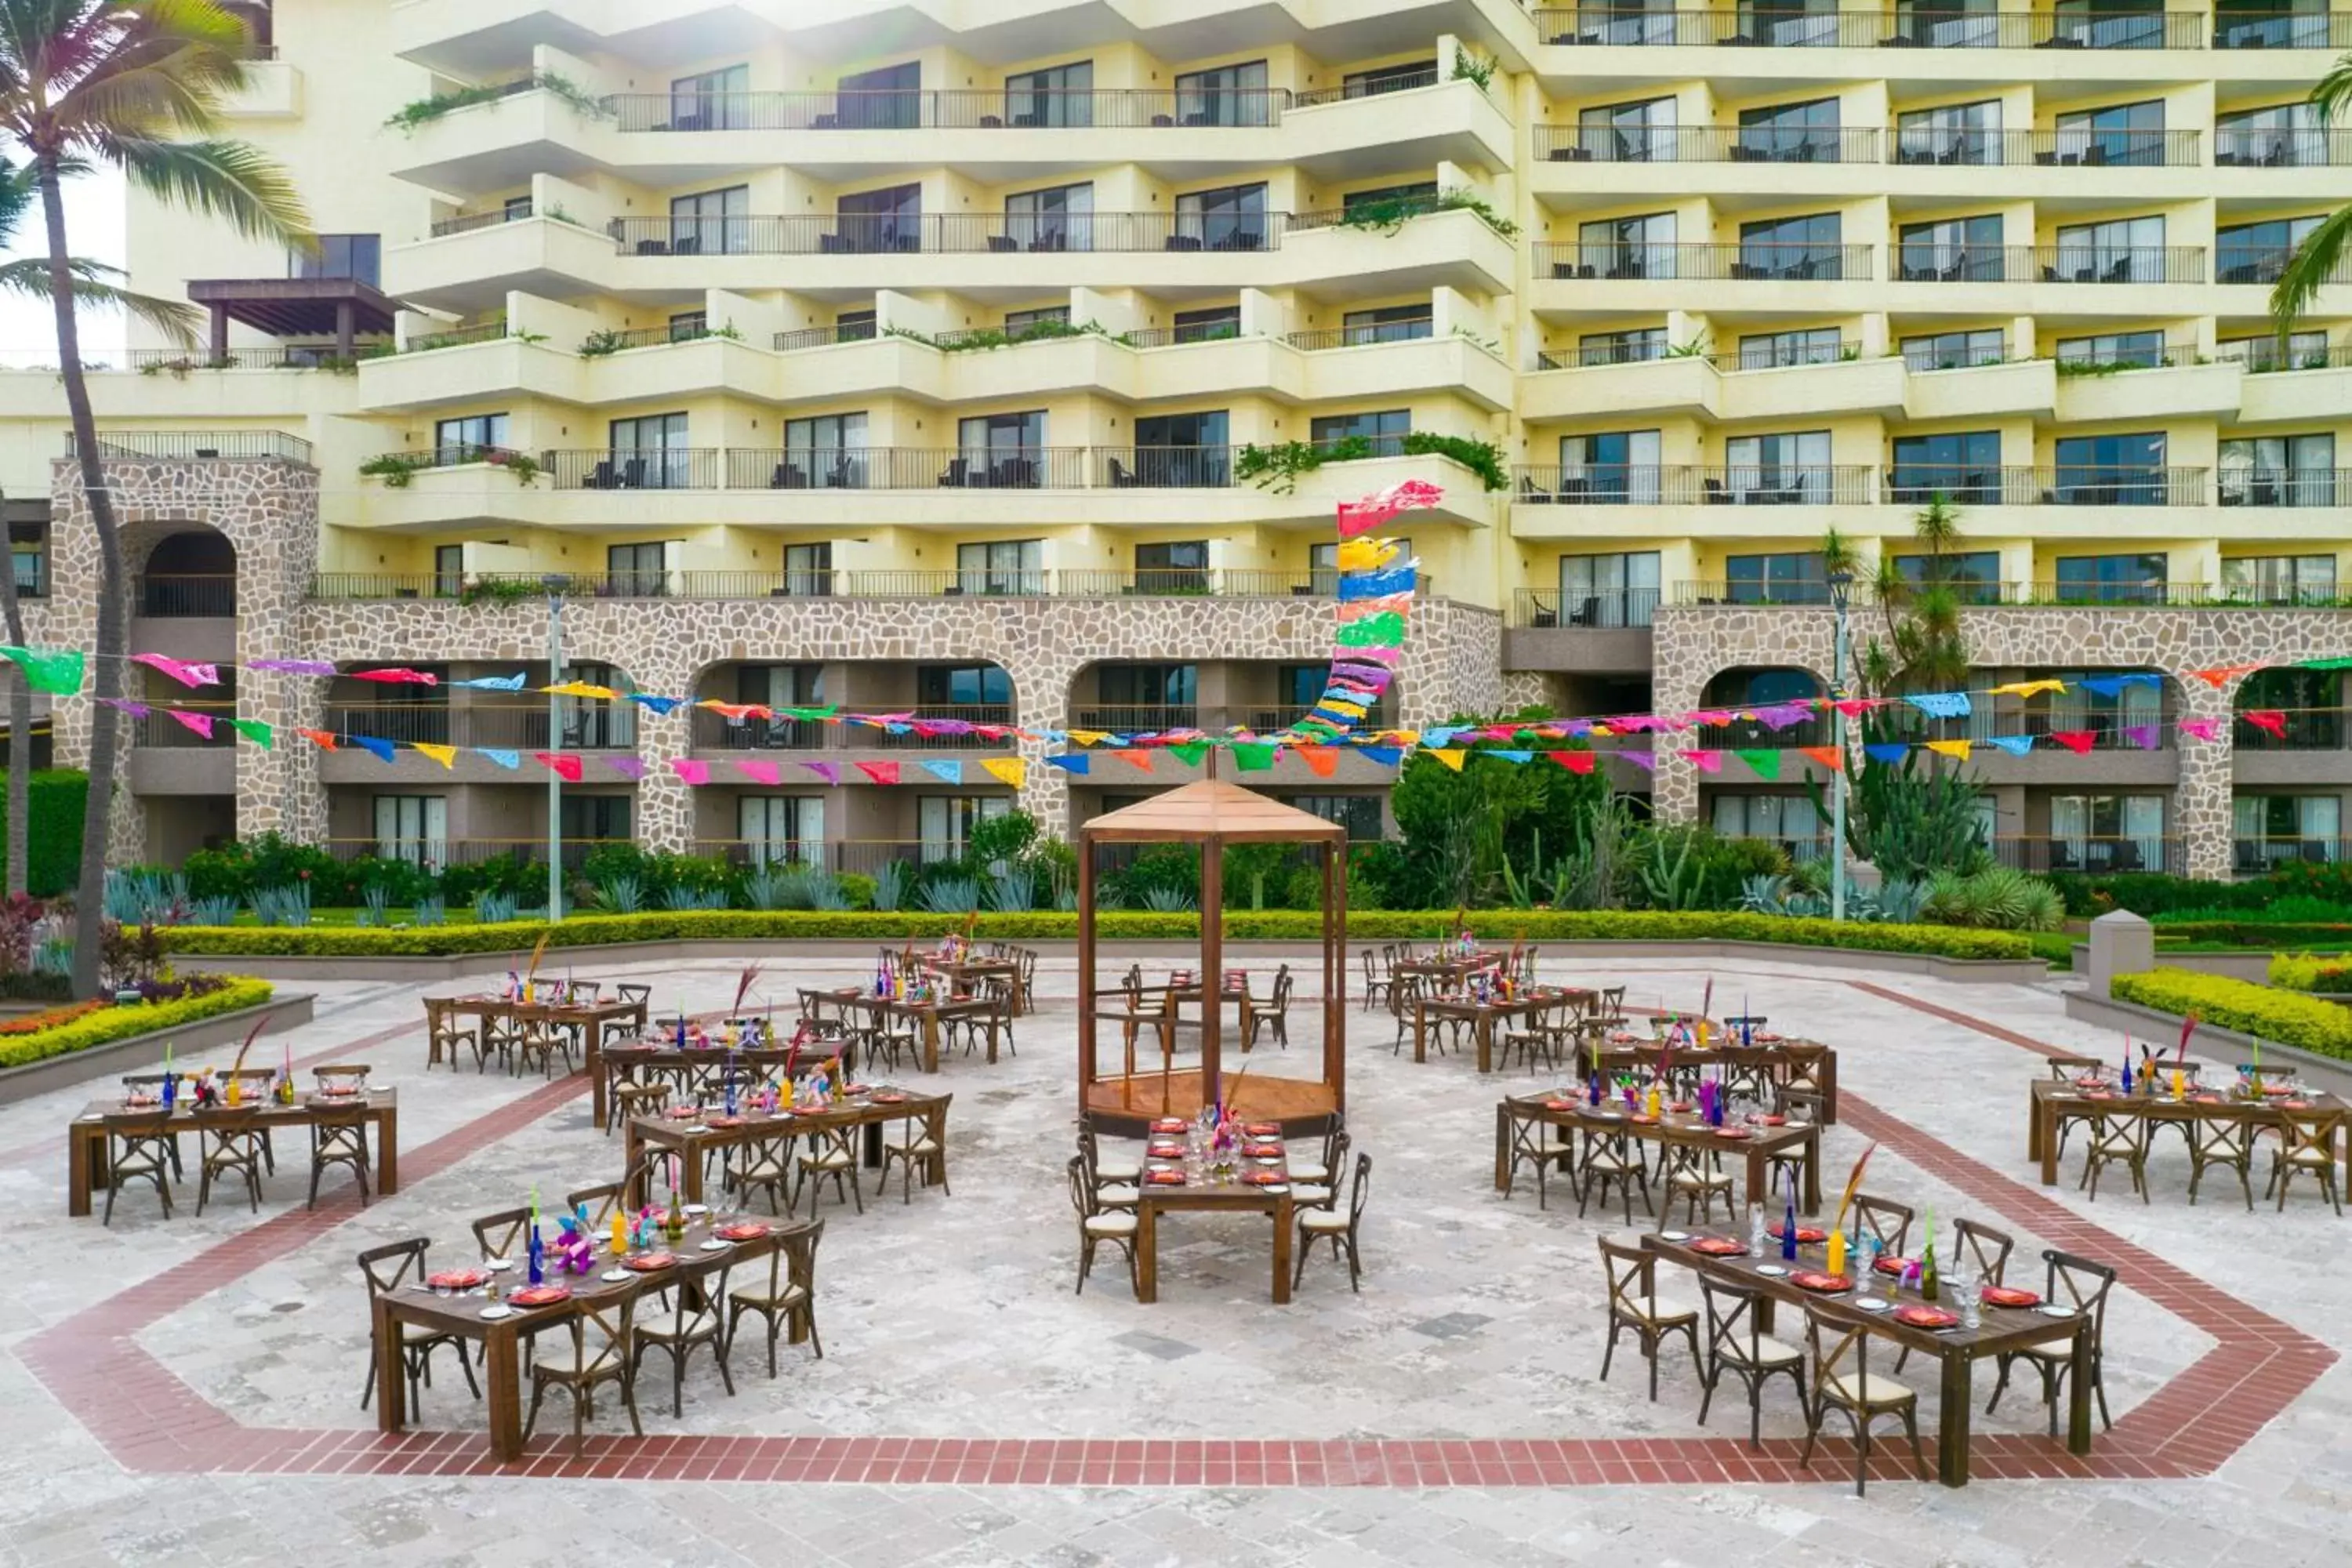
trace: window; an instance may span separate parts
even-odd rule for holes
[[[511,222],[528,218],[533,216],[533,204],[530,196],[526,195],[504,198],[501,207],[501,215],[504,221]]]
[[[1068,325],[1070,319],[1070,307],[1065,305],[1007,311],[1003,320],[1003,331],[1009,336],[1015,336],[1035,327],[1045,325]]]
[[[2341,798],[2336,795],[2285,796],[2237,795],[2232,802],[2237,868],[2242,871],[2263,871],[2292,860],[2334,862],[2341,855]]]
[[[1309,544],[1308,549],[1309,584],[1314,595],[1328,597],[1336,593],[1339,574],[1337,564],[1338,543],[1332,542]]]
[[[583,795],[567,792],[561,799],[561,837],[569,841],[629,841],[632,837],[632,798],[626,795]]]
[[[1014,127],[1084,127],[1093,125],[1093,79],[1091,61],[1081,61],[1009,75],[1005,82],[1005,121]]]
[[[2053,499],[2061,505],[2158,505],[2166,503],[2166,437],[2162,432],[2062,438],[2054,444],[2056,489]]]
[[[2272,284],[2277,280],[2295,249],[2325,219],[2323,215],[2317,215],[2218,228],[2216,238],[2216,282]]]
[[[2037,154],[2036,163],[2065,164],[2160,164],[2165,162],[2164,104],[2159,99],[2056,115],[2053,149]]]
[[[919,665],[917,670],[918,701],[923,705],[1000,708],[1009,719],[1013,694],[1008,672],[994,664]]]
[[[921,207],[919,184],[908,184],[836,197],[836,234],[821,242],[820,248],[853,253],[912,252],[919,247]]]
[[[1262,126],[1271,123],[1271,100],[1266,62],[1262,60],[1181,74],[1174,79],[1177,121],[1182,126]]]
[[[1741,370],[1763,369],[1837,363],[1843,355],[1840,328],[1832,327],[1780,331],[1742,336],[1735,368]]]
[[[446,863],[446,796],[438,795],[375,795],[372,802],[377,858],[401,860],[436,871]]]
[[[1811,858],[1820,853],[1822,827],[1811,798],[1799,795],[1717,794],[1712,800],[1712,820],[1716,832],[1726,837],[1777,840],[1797,858]]]
[[[1096,672],[1102,711],[1089,716],[1094,727],[1115,729],[1190,727],[1198,721],[1197,668],[1188,663],[1102,664]]]
[[[1558,621],[1563,626],[1602,628],[1637,627],[1652,626],[1660,591],[1662,558],[1656,551],[1564,556],[1559,561],[1560,600]]]
[[[1830,602],[1822,555],[1817,552],[1735,555],[1726,557],[1727,595],[1731,604],[1776,604],[1824,605]]]
[[[739,837],[753,864],[782,862],[821,863],[824,854],[824,802],[821,796],[746,795],[739,798]]]
[[[1585,158],[1613,162],[1674,161],[1677,156],[1675,100],[1670,97],[1582,110],[1580,114],[1577,146]]]
[[[834,588],[831,546],[828,542],[786,545],[782,552],[785,593],[790,596],[830,596]]]
[[[1897,117],[1897,163],[1961,165],[1993,164],[2002,161],[2000,102],[1993,100],[1903,112]]]
[[[375,234],[322,234],[316,236],[317,252],[293,252],[290,276],[299,279],[352,279],[374,289],[380,282],[380,237]]]
[[[438,420],[436,425],[436,460],[443,465],[482,461],[484,448],[507,447],[509,416],[504,412]]]
[[[785,420],[783,460],[775,489],[865,489],[867,482],[867,415],[862,412]]]
[[[2326,367],[2331,359],[2326,331],[2311,331],[2290,333],[2283,349],[2275,335],[2221,341],[2217,346],[2217,358],[2239,360],[2250,373],[2258,373]]]
[[[1894,38],[1910,46],[1943,48],[1998,47],[2000,40],[1997,0],[1896,0]]]
[[[1436,84],[1438,63],[1433,58],[1347,73],[1343,78],[1342,97],[1350,100],[1381,95]]]
[[[1564,504],[1654,504],[1660,498],[1661,432],[1655,429],[1562,437],[1559,445],[1560,488],[1559,500]]]
[[[1398,410],[1315,417],[1310,426],[1310,438],[1317,446],[1360,440],[1369,444],[1369,450],[1360,455],[1376,457],[1392,457],[1402,453],[1402,438],[1412,428],[1410,410]]]
[[[1840,158],[1839,102],[1834,97],[1801,102],[1740,110],[1738,135],[1732,153],[1734,162],[1834,162]]]
[[[580,751],[632,749],[635,744],[636,705],[625,700],[607,701],[590,699],[559,698],[557,701],[562,749]],[[626,692],[634,686],[617,666],[593,661],[568,663],[562,679]]]
[[[812,663],[740,666],[737,671],[735,701],[776,710],[823,705],[826,701],[823,666]],[[826,744],[826,727],[816,721],[781,717],[748,718],[740,725],[730,721],[721,732],[723,744],[731,748],[805,749]]]
[[[1256,250],[1263,247],[1266,230],[1266,186],[1263,183],[1218,188],[1180,195],[1176,199],[1175,229],[1169,241],[1169,249]]]
[[[1999,364],[2006,359],[2006,336],[2000,328],[1958,331],[1904,338],[1901,345],[1907,370],[1917,373]]]
[[[2227,597],[2241,602],[2271,605],[2332,605],[2337,598],[2336,556],[2325,555],[2225,558],[2221,561],[2221,585]]]
[[[957,557],[958,584],[952,592],[972,595],[1034,595],[1043,593],[1042,540],[998,541],[958,545]]]
[[[836,341],[841,342],[875,341],[877,334],[877,314],[872,309],[845,310],[839,312],[835,324]]]
[[[2228,48],[2280,47],[2325,48],[2331,47],[2330,16],[2326,5],[2295,0],[2292,3],[2223,4],[2217,6],[2214,40],[2216,47]]]
[[[1343,194],[1342,212],[1349,214],[1374,208],[1373,216],[1377,218],[1381,209],[1402,216],[1411,216],[1434,210],[1439,190],[1433,181],[1358,190]]]
[[[745,64],[672,79],[669,130],[692,131],[746,128],[749,123],[748,107],[749,68]]]
[[[2334,437],[2330,433],[2222,440],[2220,446],[2220,499],[2222,505],[2311,507],[2336,505],[2336,489],[2334,464]]]
[[[593,488],[685,488],[692,480],[692,454],[688,449],[688,415],[677,414],[617,419],[610,421],[610,470],[599,478],[610,480]]]
[[[1664,213],[1580,223],[1579,228],[1578,274],[1582,277],[1675,279],[1677,275],[1676,214]]]
[[[745,254],[750,248],[749,185],[740,185],[671,198],[669,249],[676,255]]]
[[[2164,16],[2157,0],[2055,0],[2052,38],[2070,41],[2074,47],[2102,48],[2152,48],[2163,47],[2165,38]]]
[[[1893,442],[1894,465],[1891,479],[1895,502],[1907,504],[1926,502],[1939,495],[1959,504],[1997,504],[2003,497],[2000,435],[1997,430],[1901,437]]]
[[[2000,602],[2000,568],[1999,552],[1987,551],[1940,555],[1897,554],[1895,564],[1905,582],[1917,587],[1940,586],[1948,588],[1964,605],[1987,605]]]
[[[1830,434],[1827,430],[1738,437],[1726,443],[1727,471],[1723,480],[1723,496],[1733,504],[1825,504],[1832,499]]]
[[[436,597],[457,597],[462,593],[464,583],[464,547],[461,543],[436,546],[434,552],[434,580],[433,595]]]
[[[1043,410],[962,418],[959,422],[959,455],[952,460],[946,482],[974,488],[1038,488],[1044,479],[1046,415]]]
[[[854,129],[892,129],[919,127],[921,121],[920,62],[910,62],[842,77],[837,83],[838,125]]]
[[[670,342],[680,342],[695,341],[709,335],[707,310],[697,310],[670,314],[667,321],[667,332]]]
[[[1897,280],[1922,281],[2000,281],[2004,275],[2003,219],[1996,214],[1906,225],[1898,230]]]
[[[1664,327],[1661,326],[1583,335],[1579,340],[1578,364],[1587,366],[1646,362],[1664,358],[1668,344]]]
[[[1369,795],[1298,795],[1288,797],[1288,804],[1297,809],[1344,826],[1350,841],[1378,840],[1381,836],[1382,816],[1380,797]]]
[[[1353,346],[1428,339],[1433,335],[1432,306],[1418,302],[1345,312],[1341,336],[1343,345]]]
[[[2103,873],[2165,869],[2165,799],[2159,795],[2057,795],[2050,798],[2049,870]]]
[[[2292,166],[2326,163],[2328,147],[2314,106],[2305,100],[2257,110],[2217,114],[2214,135],[2216,165]]]
[[[922,859],[926,862],[963,859],[971,834],[982,822],[1008,815],[1013,805],[1009,796],[952,796],[927,795],[918,798],[918,814]]]
[[[2129,368],[2153,368],[2170,363],[2162,331],[2155,330],[2108,333],[2058,340],[2054,355],[2058,363],[2099,366],[2113,365]]]
[[[611,592],[624,597],[659,596],[667,591],[666,546],[658,542],[609,545],[607,549],[607,575]]]
[[[1146,594],[1202,594],[1208,590],[1209,547],[1205,541],[1139,543],[1135,548],[1136,588]]]
[[[2057,558],[2056,566],[2058,595],[2062,602],[2100,604],[2162,604],[2168,596],[2168,557],[2158,552]]]
[[[2056,277],[2049,280],[2085,282],[2165,281],[2165,219],[2159,216],[2063,226],[2057,229]]]
[[[1835,212],[1742,224],[1739,258],[1734,265],[1734,276],[1753,279],[1836,279],[1842,277],[1842,215]]]
[[[1239,308],[1237,304],[1174,312],[1172,340],[1179,343],[1208,342],[1237,337],[1240,333],[1241,319]]]
[[[1005,198],[1005,237],[1018,248],[1030,251],[1092,250],[1094,188],[1090,182],[1011,195]]]
[[[1279,694],[1278,701],[1288,708],[1300,709],[1311,708],[1318,702],[1328,684],[1329,667],[1328,663],[1311,664],[1285,664],[1278,667],[1276,672],[1276,688]]]
[[[1222,488],[1232,482],[1227,410],[1219,410],[1139,418],[1135,422],[1134,484],[1149,487]]]

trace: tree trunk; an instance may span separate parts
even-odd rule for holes
[[[116,779],[121,715],[110,701],[120,697],[125,648],[123,560],[116,517],[99,449],[89,390],[80,355],[58,156],[54,152],[38,154],[36,164],[46,226],[48,271],[58,347],[82,484],[100,549],[86,811],[76,899],[72,984],[76,997],[95,997],[100,992],[100,936],[109,823]]]
[[[9,684],[9,752],[5,795],[5,895],[15,896],[27,891],[29,845],[29,779],[31,764],[32,692],[29,679],[20,668],[8,670]],[[26,639],[16,577],[12,541],[5,573],[0,573],[0,616],[4,616],[7,639],[12,645],[26,646]],[[5,512],[0,510],[0,531],[5,531]]]

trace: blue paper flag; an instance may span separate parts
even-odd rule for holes
[[[924,760],[919,764],[945,783],[951,784],[961,784],[963,780],[963,763],[959,761],[939,761]]]
[[[1907,754],[1910,749],[1908,744],[1887,742],[1884,743],[1865,743],[1864,750],[1870,760],[1889,763],[1901,762]]]
[[[1363,746],[1359,749],[1359,754],[1373,764],[1382,766],[1395,766],[1402,761],[1402,748],[1391,746]]]
[[[667,715],[681,704],[683,699],[641,693],[630,693],[627,700],[648,710],[657,715]]]
[[[1514,763],[1525,763],[1532,760],[1533,752],[1527,750],[1503,749],[1493,749],[1486,753]]]
[[[1087,753],[1078,752],[1064,754],[1049,754],[1044,759],[1047,763],[1061,769],[1069,773],[1084,775],[1090,773],[1090,757]]]
[[[2160,688],[2163,677],[2153,672],[2132,672],[2113,675],[2087,677],[2075,682],[2078,687],[2105,697],[2117,697],[2125,687],[2144,686]]]
[[[503,677],[480,677],[446,683],[452,686],[470,689],[489,689],[514,692],[523,689],[525,676],[521,671]]]
[[[349,738],[381,760],[388,763],[394,762],[396,749],[393,742],[378,737],[356,736]]]
[[[477,748],[479,753],[504,769],[511,771],[519,768],[520,758],[518,751],[489,748]]]
[[[1416,583],[1416,563],[1409,562],[1382,572],[1341,574],[1337,581],[1337,596],[1342,603],[1412,593]]]
[[[1946,719],[1968,717],[1971,711],[1970,700],[1965,692],[1916,694],[1906,699],[1909,703],[1933,717]]]
[[[1998,748],[2012,756],[2024,756],[2030,752],[2034,743],[2034,737],[2031,735],[1987,737],[1984,742]]]

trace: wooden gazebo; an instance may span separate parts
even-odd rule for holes
[[[1238,1110],[1251,1119],[1276,1120],[1300,1132],[1324,1126],[1345,1107],[1345,826],[1212,776],[1096,818],[1078,828],[1078,1071],[1081,1116],[1104,1131],[1131,1133],[1162,1112],[1190,1118],[1220,1099],[1223,1086],[1222,898],[1224,850],[1228,844],[1295,843],[1314,847],[1320,868],[1321,963],[1319,984],[1298,976],[1299,1023],[1321,1014],[1319,1072],[1314,1079],[1278,1073],[1269,1052],[1259,1052],[1266,1070],[1249,1073]],[[1099,1001],[1097,973],[1097,847],[1106,844],[1197,844],[1201,852],[1199,1065],[1175,1070],[1154,1028],[1140,1030],[1150,1059],[1136,1060],[1137,1036]],[[1118,1058],[1106,1071],[1098,1055],[1098,1034],[1108,1028]],[[1160,993],[1171,1020],[1177,1008]]]

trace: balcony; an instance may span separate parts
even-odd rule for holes
[[[866,216],[854,214],[767,216],[703,219],[651,217],[612,219],[606,232],[624,254],[636,257],[827,256],[841,255],[1200,252],[1255,252],[1280,248],[1289,215],[1276,212],[1232,217],[1161,212],[1100,212],[1055,217],[1002,212]]]
[[[341,360],[331,345],[275,344],[255,347],[231,347],[216,353],[207,350],[131,350],[126,360],[131,368],[142,374],[183,375],[192,371],[245,371],[348,369],[352,363],[389,356],[395,349],[387,342],[356,344],[352,362]]]
[[[133,580],[133,614],[143,617],[177,619],[232,617],[236,614],[236,577],[220,574],[145,574]]]
[[[1870,502],[1872,468],[1865,465],[1821,465],[1784,467],[1670,465],[1652,467],[1595,467],[1575,469],[1526,465],[1514,469],[1516,504],[1578,507],[1861,505]]]
[[[1627,589],[1571,595],[1559,589],[1516,589],[1505,634],[1503,667],[1510,670],[1647,674],[1654,664],[1652,627],[1660,595],[1655,588]]]
[[[2352,11],[2299,11],[2269,15],[2218,15],[2213,18],[2212,47],[2217,49],[2352,49]]]
[[[1138,129],[1255,129],[1278,125],[1293,97],[1286,89],[1238,89],[1210,94],[1159,89],[1071,90],[855,90],[635,93],[614,94],[602,100],[621,132],[685,134],[734,131],[834,132],[927,130],[1045,130],[1086,132]]]
[[[2279,508],[2333,508],[2352,498],[2352,469],[2251,470],[2232,468],[2220,471],[2219,503],[2223,507]]]
[[[1534,247],[1538,275],[1558,279],[1622,280],[1813,282],[1867,280],[1872,277],[1871,246],[1706,242],[1645,244],[1630,246],[1540,242]]]
[[[767,751],[1006,751],[1013,745],[1010,736],[977,734],[961,730],[961,726],[1014,726],[1014,710],[1008,704],[940,704],[908,707],[895,704],[890,710],[907,715],[908,731],[898,734],[871,727],[776,718],[750,717],[734,723],[724,713],[698,708],[691,717],[691,745],[697,752],[737,753]],[[945,732],[934,727],[943,724],[959,727],[957,732]]]
[[[2272,285],[2279,279],[2295,251],[2291,247],[2222,245],[2216,251],[2216,282],[2225,285]],[[2335,284],[2352,282],[2352,259],[2345,259],[2328,276],[2326,281]]]
[[[686,571],[673,573],[563,574],[562,591],[573,597],[631,599],[745,600],[787,598],[1050,597],[1085,599],[1144,596],[1287,599],[1332,596],[1337,576],[1328,573],[1212,568],[1133,572],[1086,569],[1006,573],[908,570],[773,572]],[[450,599],[499,592],[499,584],[519,584],[535,595],[544,588],[540,574],[483,574],[463,578],[406,574],[328,573],[314,575],[309,597],[321,602]]]
[[[121,431],[100,430],[97,437],[102,460],[237,461],[273,461],[310,466],[313,463],[310,442],[285,432],[270,430],[186,430]],[[64,456],[70,460],[77,456],[74,436],[65,436]]]
[[[2238,875],[2263,876],[2291,863],[2331,864],[2352,859],[2352,840],[2329,837],[2267,837],[2233,839],[2233,868]]]
[[[1541,42],[1559,47],[1686,47],[2011,49],[2201,49],[2210,18],[2202,14],[2153,12],[2083,16],[1918,11],[1888,15],[1868,12],[1766,12],[1745,9],[1656,11],[1596,7],[1578,9],[1539,9],[1533,13]],[[2296,40],[2293,47],[2327,47]]]
[[[1894,282],[1951,284],[1981,283],[2036,283],[2059,285],[2201,284],[2205,279],[2203,248],[2193,247],[2117,247],[2059,246],[1959,247],[1902,245],[1895,247]]]
[[[2172,836],[2094,837],[2000,836],[1992,839],[1990,848],[1999,864],[2037,874],[2063,872],[2101,875],[2138,871],[2161,871],[2176,876],[2187,875],[2186,841]]]
[[[2200,468],[1942,468],[1898,465],[1886,475],[1882,500],[1890,505],[1921,506],[1939,497],[1962,506],[2098,506],[2200,507],[2208,505],[2207,470]]]
[[[1624,129],[1607,126],[1535,126],[1534,143],[1537,159],[1555,163],[1874,163],[1879,161],[1882,132],[1877,129],[1825,127],[1788,130],[1773,127],[1730,128],[1667,126]]]

